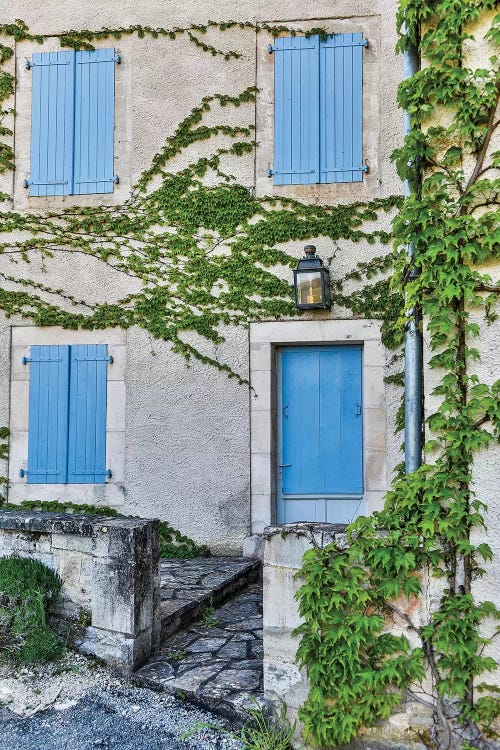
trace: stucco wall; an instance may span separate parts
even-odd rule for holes
[[[248,388],[207,365],[192,361],[189,368],[167,343],[154,340],[144,331],[133,329],[125,333],[125,459],[119,499],[121,512],[165,517],[177,528],[215,549],[237,551],[250,529],[250,425]],[[229,62],[201,51],[182,36],[176,40],[130,37],[97,41],[97,47],[115,46],[123,61],[116,69],[115,136],[115,171],[120,174],[120,184],[112,196],[100,196],[30,199],[22,185],[28,163],[31,73],[23,67],[26,56],[45,48],[31,42],[19,42],[10,69],[19,73],[16,94],[15,146],[18,168],[14,182],[9,174],[0,185],[14,196],[14,206],[21,211],[78,205],[114,204],[128,197],[130,188],[166,139],[203,96],[218,93],[235,95],[255,84],[261,89],[257,104],[215,109],[207,115],[206,124],[217,121],[243,125],[257,123],[258,152],[230,159],[223,166],[243,184],[262,194],[273,188],[267,174],[271,129],[272,58],[264,49],[273,40],[269,33],[237,28],[228,32],[210,31],[206,38],[220,48],[241,52],[241,58]],[[362,184],[323,186],[320,192],[295,186],[279,192],[308,201],[332,203],[398,194],[402,188],[388,155],[402,138],[402,116],[396,105],[396,88],[401,76],[401,61],[395,55],[395,0],[367,0],[311,3],[244,0],[235,7],[233,2],[189,3],[188,18],[185,5],[172,2],[110,3],[47,0],[41,8],[27,2],[0,1],[4,22],[22,18],[33,32],[54,35],[66,30],[135,24],[172,27],[192,22],[233,19],[282,23],[302,28],[324,25],[333,31],[345,31],[351,24],[369,38],[364,86],[366,147],[369,152],[371,171]],[[62,285],[82,299],[114,301],[137,288],[136,284],[92,259],[63,256],[45,263],[36,258],[27,269],[31,277],[51,287]],[[335,244],[319,236],[314,240],[322,257],[335,256],[331,277],[340,278],[358,262],[380,254],[380,246],[344,241]],[[217,347],[195,339],[202,351],[221,360],[246,378],[249,372],[248,330],[228,330],[226,343]],[[389,483],[391,470],[399,459],[399,439],[392,436],[398,393],[392,386],[385,388],[387,458],[384,482]],[[228,141],[222,137],[190,146],[169,168],[180,168]],[[13,317],[0,332],[2,357],[9,352],[10,326],[26,325]],[[335,308],[329,313],[317,313],[310,318],[350,318],[346,310]],[[0,395],[9,390],[8,366],[0,374]],[[285,249],[299,257],[304,243],[292,243]],[[17,482],[14,499],[23,499],[23,487]],[[89,500],[104,502],[98,489]],[[9,269],[9,263],[0,257],[0,271]],[[46,48],[54,49],[55,39],[45,41]],[[386,227],[391,219],[387,215],[381,221]]]

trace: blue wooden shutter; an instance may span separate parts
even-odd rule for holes
[[[325,183],[348,182],[357,182],[362,180],[362,173],[366,170],[362,162],[362,61],[363,47],[367,45],[361,33],[331,35],[320,45],[320,181]]]
[[[68,460],[68,483],[104,483],[106,474],[106,395],[107,373],[107,346],[99,344],[71,346],[70,359],[70,396],[69,419]]]
[[[31,346],[30,364],[29,415],[28,451],[28,483],[65,483],[67,479],[67,446],[68,424],[69,372],[69,346]]]
[[[363,494],[362,417],[362,351],[359,345],[340,345],[335,347],[320,349],[319,360],[319,372],[320,390],[319,407],[322,414],[320,426],[320,442],[327,447],[328,460],[324,462],[321,472],[324,490],[332,493]]]
[[[274,184],[310,184],[319,182],[319,36],[315,35],[308,37],[279,37],[274,48],[275,66],[274,143]]]
[[[115,50],[111,48],[88,51],[86,50],[76,52],[75,81],[75,131],[73,192],[77,194],[108,193],[113,192],[114,168],[113,160],[114,150],[114,100]]]
[[[32,107],[30,185],[30,196],[66,195],[72,192],[73,130],[74,102],[74,51],[60,51],[62,52],[38,53],[34,54],[32,60]]]

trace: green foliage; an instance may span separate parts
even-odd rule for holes
[[[309,241],[313,237],[387,244],[392,237],[381,229],[365,230],[363,226],[400,205],[399,196],[344,206],[305,205],[298,201],[270,197],[258,198],[224,170],[228,157],[253,158],[255,143],[252,111],[247,126],[230,126],[224,123],[204,124],[204,118],[211,110],[254,105],[256,89],[251,86],[236,96],[217,94],[204,97],[178,126],[138,180],[127,203],[116,207],[72,207],[61,211],[35,214],[4,210],[1,226],[8,240],[0,243],[0,253],[14,261],[11,273],[1,272],[0,307],[7,316],[20,315],[38,325],[71,328],[142,327],[154,337],[170,341],[174,350],[188,359],[194,357],[244,381],[232,369],[185,340],[184,333],[191,330],[213,346],[222,342],[224,325],[247,325],[249,321],[295,315],[291,285],[281,277],[297,260],[281,248],[293,241]],[[34,279],[29,265],[35,261],[47,269],[53,263],[80,255],[88,256],[129,280],[137,291],[115,301],[91,302]],[[400,291],[393,291],[381,277],[388,274],[391,263],[378,260],[357,270],[357,275],[369,273],[377,285],[367,284],[353,295],[344,291],[341,281],[335,285],[335,303],[362,316],[383,319],[385,341],[397,341],[392,329],[402,302]],[[207,29],[256,28],[254,23],[231,21],[169,30],[137,26],[96,31],[71,31],[60,36],[62,46],[89,47],[93,41],[133,34],[172,39],[184,34],[196,45]],[[0,26],[0,33],[18,39],[36,39],[20,20],[13,26]],[[207,157],[197,157],[192,147],[216,136],[225,141]],[[195,155],[187,167],[175,172],[174,159],[184,152]],[[264,24],[259,27],[274,35],[291,30]],[[202,43],[204,51],[236,58],[238,53],[222,52]],[[3,169],[13,169],[12,154],[0,162]],[[10,78],[2,98],[6,99],[14,89]],[[13,51],[4,46],[4,61]]]
[[[217,732],[230,735],[234,739],[241,743],[242,750],[293,750],[296,725],[288,720],[286,704],[282,703],[277,713],[271,714],[260,706],[257,700],[253,699],[253,705],[246,711],[248,718],[239,732],[230,732],[217,725],[203,722],[198,723],[182,735],[183,740],[189,739],[196,735],[201,729],[209,728]]]
[[[290,723],[287,717],[287,710],[286,705],[282,703],[278,714],[270,717],[260,706],[256,705],[248,710],[249,719],[245,724],[237,737],[241,742],[244,750],[292,750],[295,731],[295,723]]]
[[[433,693],[427,698],[435,713],[434,730],[421,738],[430,748],[484,748],[499,706],[497,691],[482,679],[494,666],[485,652],[484,621],[499,616],[492,603],[476,601],[471,590],[472,579],[481,576],[492,553],[486,542],[473,543],[471,532],[484,526],[485,506],[475,498],[470,486],[474,456],[500,437],[500,383],[481,384],[473,369],[479,353],[472,344],[481,329],[470,313],[482,310],[487,324],[495,320],[499,289],[483,269],[500,254],[498,213],[500,152],[491,149],[499,91],[500,16],[495,16],[496,0],[401,0],[399,5],[400,51],[416,44],[427,64],[399,87],[398,101],[412,116],[413,129],[393,157],[401,177],[410,180],[414,193],[401,204],[399,197],[344,206],[305,205],[292,199],[257,198],[225,171],[228,157],[251,157],[255,144],[250,115],[248,126],[204,125],[205,114],[226,107],[243,107],[255,100],[255,89],[248,88],[235,98],[220,94],[203,98],[172,134],[136,184],[129,202],[119,207],[77,208],[37,215],[6,210],[2,230],[19,238],[0,244],[0,252],[17,261],[0,294],[0,308],[8,315],[21,315],[39,325],[96,328],[137,325],[172,344],[174,350],[231,372],[229,368],[185,341],[184,332],[190,330],[214,345],[222,341],[224,325],[246,325],[251,320],[294,314],[290,285],[280,277],[297,262],[281,247],[320,236],[335,241],[394,243],[393,253],[382,253],[367,264],[361,263],[333,286],[334,305],[360,316],[381,319],[384,344],[398,349],[410,311],[417,310],[426,317],[432,368],[441,374],[435,393],[441,403],[428,420],[427,463],[409,477],[398,473],[383,510],[369,519],[361,518],[349,528],[349,547],[314,548],[305,558],[298,603],[303,619],[298,659],[307,669],[312,690],[301,714],[309,742],[326,747],[351,740],[361,729],[387,717],[405,693],[430,672]],[[35,257],[45,265],[62,255],[84,254],[135,280],[140,290],[114,302],[92,303],[29,278],[29,264]],[[93,31],[71,31],[61,36],[61,44],[89,48],[95,40],[131,34],[172,39],[182,36],[211,55],[238,56],[203,40],[209,29],[262,28],[273,35],[298,32],[283,27],[231,21],[169,30],[138,26]],[[426,623],[414,623],[411,613],[422,587],[422,571],[443,580],[442,602]],[[481,43],[492,50],[487,68],[472,67],[465,53],[476,22],[484,17],[492,21]],[[176,172],[173,159],[215,136],[225,144]],[[399,208],[390,233],[364,226]],[[3,34],[20,40],[31,38],[25,25],[20,22],[2,29]],[[0,76],[0,100],[12,94],[14,79],[4,71]],[[0,147],[0,170],[13,169],[12,151],[8,145]],[[408,636],[395,637],[385,630],[388,616],[407,629]],[[162,544],[190,545],[165,526]],[[250,744],[247,748],[287,748],[287,731],[282,745]],[[0,63],[10,59],[12,49],[0,47]],[[408,263],[406,246],[414,248],[414,262]]]
[[[210,629],[216,626],[215,608],[211,604],[204,609],[200,622],[201,627]]]
[[[498,688],[482,681],[480,690],[474,686],[497,666],[485,650],[491,642],[483,625],[500,617],[493,603],[475,599],[471,582],[484,574],[484,563],[492,559],[492,550],[484,541],[475,542],[473,532],[485,528],[485,506],[476,499],[471,488],[473,461],[478,452],[497,442],[500,436],[500,382],[481,383],[474,369],[480,354],[472,341],[481,334],[476,312],[483,310],[487,325],[493,321],[499,290],[483,268],[500,255],[498,153],[491,150],[492,137],[500,122],[494,119],[499,100],[499,56],[492,53],[488,69],[470,67],[463,42],[472,39],[472,25],[496,6],[493,2],[476,0],[402,0],[400,7],[401,49],[417,44],[427,64],[399,87],[399,103],[411,114],[414,129],[393,156],[401,176],[410,180],[414,189],[393,221],[396,271],[391,281],[392,289],[405,291],[405,304],[395,311],[402,331],[407,313],[418,310],[427,322],[427,344],[432,352],[430,366],[441,375],[434,393],[440,404],[428,419],[427,462],[414,474],[397,476],[382,511],[348,526],[348,548],[333,545],[306,553],[300,575],[304,582],[297,595],[304,622],[296,631],[302,638],[298,653],[299,663],[306,667],[312,688],[301,714],[308,741],[325,748],[352,740],[363,726],[372,726],[388,716],[407,691],[421,700],[420,683],[425,671],[431,678],[432,690],[424,702],[434,710],[435,728],[420,737],[429,748],[487,748],[499,712]],[[423,624],[412,619],[425,573],[442,580],[443,594],[438,607]],[[485,36],[493,50],[500,43],[497,15]],[[386,630],[392,619],[413,637],[394,637]],[[410,245],[414,250],[413,267],[409,264],[405,249]]]
[[[160,521],[160,553],[162,558],[174,558],[191,559],[200,556],[211,556],[210,548],[204,545],[199,545],[190,538],[182,534],[177,530],[173,528],[165,521]]]
[[[61,655],[63,646],[46,622],[46,615],[57,599],[62,583],[58,575],[37,560],[26,558],[10,557],[12,558],[0,558],[0,658],[8,658],[22,664],[33,664],[47,662],[56,659]]]
[[[210,556],[210,549],[204,545],[198,545],[195,541],[176,530],[166,521],[162,520],[160,524],[160,554],[162,558],[168,558],[189,559],[200,556]],[[125,517],[114,508],[107,506],[97,506],[90,504],[77,504],[70,502],[62,503],[58,501],[23,501],[19,504],[10,504],[0,501],[0,509],[9,510],[27,510],[60,513],[78,513],[111,517]]]

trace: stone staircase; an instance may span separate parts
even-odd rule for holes
[[[262,676],[262,587],[260,581],[260,562],[243,558],[215,557],[190,560],[163,560],[161,564],[162,640],[161,648],[148,663],[135,672],[133,679],[136,684],[178,696],[237,721],[245,721],[246,709],[258,703],[264,706]]]

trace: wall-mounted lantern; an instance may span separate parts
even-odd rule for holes
[[[323,266],[323,262],[320,258],[316,257],[316,247],[312,245],[308,245],[304,247],[305,257],[299,261],[297,268],[294,271],[295,303],[297,308],[302,310],[313,309],[327,309],[331,307],[330,290],[330,282],[328,270]]]

